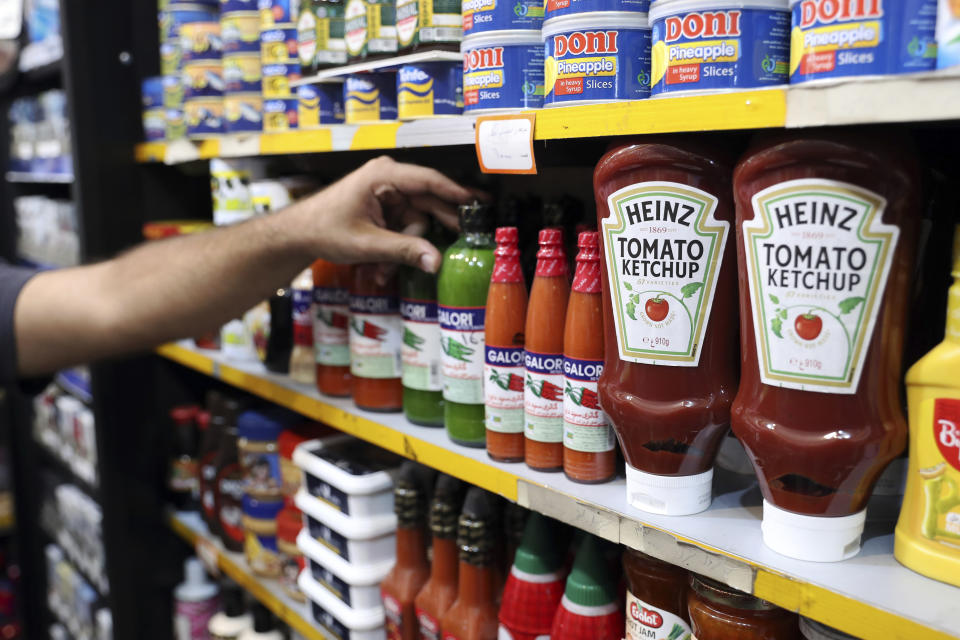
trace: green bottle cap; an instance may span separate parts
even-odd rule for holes
[[[608,569],[608,564],[602,552],[601,543],[595,536],[587,534],[582,540],[571,572],[567,580],[565,591],[566,598],[575,604],[583,606],[601,606],[616,602],[615,588]]]
[[[516,552],[514,566],[519,570],[529,574],[539,575],[553,573],[561,567],[561,558],[555,544],[556,538],[556,524],[537,512],[531,511],[526,523],[522,541]]]

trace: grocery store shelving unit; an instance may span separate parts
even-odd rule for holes
[[[268,373],[260,363],[236,364],[224,361],[218,352],[201,351],[184,342],[162,346],[158,351],[161,356],[399,454],[415,460],[592,533],[706,575],[862,638],[960,638],[960,589],[922,577],[898,564],[892,556],[893,537],[890,524],[868,526],[862,553],[846,562],[821,564],[791,560],[766,549],[760,536],[761,498],[754,478],[719,471],[714,503],[706,513],[683,517],[656,516],[627,506],[624,478],[596,486],[572,483],[561,474],[536,472],[523,465],[491,462],[484,450],[458,446],[449,441],[443,429],[413,426],[400,414],[375,414],[356,409],[350,400],[325,397],[306,385],[295,383],[286,376]]]
[[[203,554],[205,562],[215,563],[219,572],[229,577],[287,624],[308,640],[326,640],[326,636],[308,620],[304,603],[296,602],[284,592],[277,580],[259,577],[251,572],[242,553],[237,553],[226,550],[215,536],[211,535],[199,515],[194,512],[172,512],[169,517],[170,526],[175,533],[192,547],[205,547]]]

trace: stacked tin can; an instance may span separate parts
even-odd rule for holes
[[[264,132],[275,133],[298,128],[298,103],[295,88],[291,85],[301,77],[297,38],[297,0],[259,0],[260,16],[260,52],[262,68],[262,79]]]
[[[190,25],[217,22],[217,9],[207,4],[189,3],[171,3],[164,6],[161,2],[158,13],[161,48],[161,69],[163,89],[163,102],[165,126],[165,136],[168,141],[183,138],[187,133],[185,113],[185,64],[182,35],[184,25]],[[200,27],[188,27],[186,32],[198,31]]]
[[[344,35],[344,3],[339,0],[302,0],[297,26],[298,38],[298,53],[302,75],[309,76],[320,70],[343,65],[347,63],[347,53]],[[330,79],[326,81],[302,85],[297,88],[299,107],[298,125],[300,129],[315,129],[328,124],[344,122],[342,79]]]
[[[180,31],[180,40],[183,60],[184,110],[188,138],[200,138],[222,134],[224,130],[224,87],[221,30],[218,10],[213,6],[210,19],[182,24]]]
[[[223,45],[223,61],[225,88],[224,102],[225,130],[229,133],[241,133],[260,132],[263,128],[263,118],[262,75],[260,57],[260,16],[257,0],[220,0],[220,22]]]

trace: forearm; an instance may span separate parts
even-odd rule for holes
[[[210,331],[243,312],[288,282],[317,256],[318,248],[298,231],[303,204],[298,204],[283,212],[229,228],[143,245],[108,262],[40,274],[26,284],[18,302],[15,313],[19,372],[25,376],[37,375],[71,364],[149,348],[163,342]]]

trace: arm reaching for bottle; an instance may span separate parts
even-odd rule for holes
[[[430,242],[414,234],[426,228],[425,219],[431,215],[449,227],[456,227],[456,205],[473,197],[472,192],[432,169],[399,163],[383,156],[369,162],[331,186],[275,214],[228,228],[141,245],[111,260],[95,264],[37,274],[24,285],[15,304],[13,320],[17,370],[21,377],[39,376],[70,365],[150,348],[163,342],[207,332],[236,317],[283,285],[319,257],[338,263],[388,262],[406,264],[432,273],[438,270],[442,256]]]

